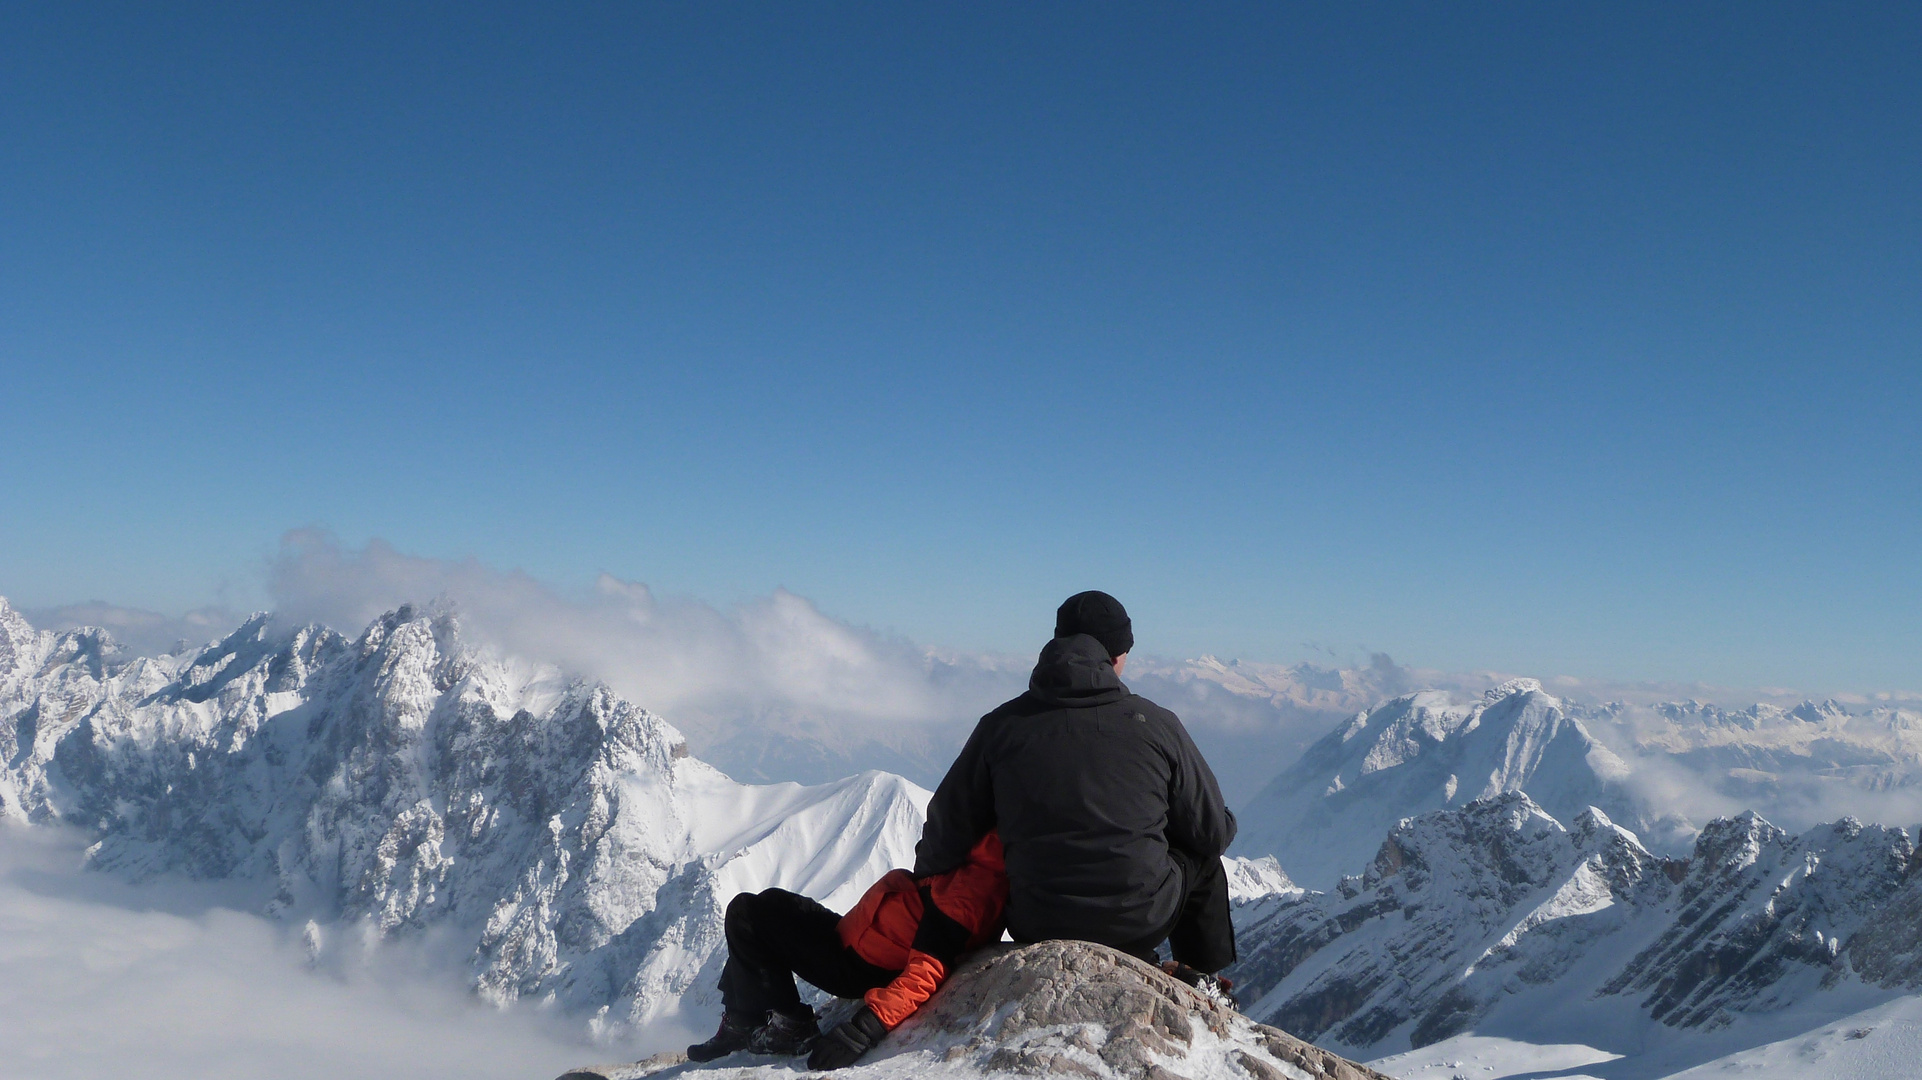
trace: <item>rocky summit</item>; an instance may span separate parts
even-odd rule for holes
[[[1146,963],[1102,946],[1078,941],[1051,941],[1027,946],[1003,945],[982,950],[965,962],[930,1002],[845,1074],[849,1079],[930,1074],[1062,1076],[1106,1080],[1387,1080],[1382,1074],[1240,1015]],[[798,1061],[738,1054],[701,1066],[674,1054],[629,1065],[588,1067],[564,1074],[563,1080],[632,1080],[722,1073],[743,1078],[792,1074]],[[824,1017],[824,1026],[853,1008],[846,1002]]]

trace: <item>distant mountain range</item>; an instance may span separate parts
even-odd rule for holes
[[[1686,855],[1702,825],[1717,816],[1753,809],[1800,830],[1849,811],[1905,824],[1922,818],[1922,713],[1886,707],[1855,715],[1833,702],[1807,703],[1790,710],[1763,704],[1732,712],[1692,701],[1644,707],[1573,705],[1546,693],[1535,680],[1515,679],[1471,700],[1436,689],[1404,694],[1358,714],[1315,743],[1239,809],[1242,828],[1234,850],[1243,855],[1274,854],[1297,883],[1324,889],[1368,862],[1381,838],[1402,819],[1509,792],[1524,792],[1559,821],[1573,821],[1590,805],[1601,809],[1659,854]]]
[[[38,631],[0,601],[0,817],[83,829],[92,866],[136,879],[174,873],[252,886],[259,907],[297,926],[317,955],[375,940],[451,942],[469,984],[489,999],[544,998],[607,1029],[673,1015],[698,1024],[713,1013],[724,904],[736,891],[783,885],[843,908],[889,867],[911,865],[928,792],[899,776],[871,770],[817,785],[740,783],[698,759],[676,727],[595,683],[471,648],[453,616],[401,607],[353,637],[256,615],[220,641],[158,657],[133,656],[100,630]],[[1909,993],[1922,983],[1922,866],[1903,829],[1848,820],[1776,829],[1765,816],[1807,814],[1849,798],[1903,810],[1922,770],[1922,719],[1897,708],[1852,712],[1832,703],[1726,710],[1691,702],[1651,707],[1570,705],[1524,679],[1487,690],[1410,690],[1388,664],[1366,673],[1230,665],[1206,659],[1130,673],[1133,686],[1181,709],[1212,701],[1250,710],[1248,728],[1274,738],[1285,708],[1331,715],[1376,692],[1393,695],[1350,713],[1240,807],[1242,833],[1229,866],[1243,956],[1234,971],[1249,1013],[1353,1056],[1379,1056],[1469,1031],[1503,1031],[1519,1039],[1632,1043],[1652,1030],[1712,1031],[1780,1010]],[[1748,798],[1763,814],[1716,812]]]

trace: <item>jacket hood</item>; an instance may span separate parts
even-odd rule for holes
[[[1054,638],[1043,647],[1029,684],[1030,693],[1047,704],[1068,707],[1089,707],[1117,701],[1129,694],[1115,670],[1107,649],[1094,637],[1085,633]]]

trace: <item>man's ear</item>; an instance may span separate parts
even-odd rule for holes
[[[1122,673],[1126,665],[1128,653],[1124,653],[1111,659],[1114,669],[1118,675]]]

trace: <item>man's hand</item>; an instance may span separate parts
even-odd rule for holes
[[[846,1021],[829,1030],[820,1037],[808,1059],[808,1068],[814,1070],[829,1070],[842,1068],[853,1064],[887,1034],[888,1029],[865,1003],[857,1012]]]

